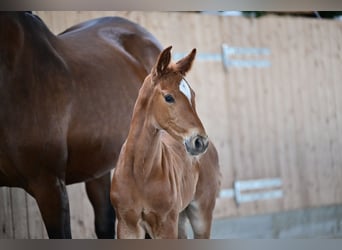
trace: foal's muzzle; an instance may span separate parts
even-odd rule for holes
[[[185,140],[185,144],[187,152],[192,155],[195,156],[205,152],[208,146],[209,142],[208,137],[204,137],[199,135],[195,135],[190,137]]]

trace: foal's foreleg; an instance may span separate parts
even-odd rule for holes
[[[123,217],[118,216],[117,231],[117,239],[144,239],[145,237],[145,231],[139,223],[138,220],[130,218],[124,215]]]
[[[174,209],[165,214],[163,213],[160,214],[156,213],[150,213],[145,215],[144,217],[147,222],[149,226],[149,234],[150,232],[152,238],[155,239],[177,239],[179,235],[178,236],[179,218],[179,212]]]
[[[191,225],[194,233],[194,238],[197,239],[208,239],[210,238],[212,219],[212,215],[214,207],[213,203],[211,203],[207,201],[194,201],[187,207],[186,211]]]
[[[178,239],[187,239],[186,224],[187,215],[185,210],[181,212],[179,216],[178,223]]]
[[[104,238],[113,239],[115,235],[115,213],[110,201],[110,172],[103,176],[93,180],[86,182],[86,191],[89,199],[94,209],[95,217],[95,231],[98,238]]]

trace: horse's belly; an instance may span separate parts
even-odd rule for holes
[[[68,183],[80,182],[100,176],[110,171],[115,165],[123,143],[128,133],[130,119],[134,103],[131,98],[125,97],[130,100],[123,101],[116,99],[111,104],[108,100],[105,105],[96,108],[96,113],[92,113],[90,106],[75,107],[76,113],[71,120],[67,138],[68,155],[66,175],[66,179]]]
[[[100,141],[93,144],[88,143],[82,144],[70,145],[68,152],[68,157],[66,173],[66,180],[67,184],[70,184],[78,182],[86,181],[94,178],[99,177],[108,172],[115,167],[117,159],[121,146],[121,140],[112,140],[114,141],[100,142]]]

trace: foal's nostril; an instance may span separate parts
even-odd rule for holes
[[[209,141],[208,141],[207,137],[203,137],[198,135],[199,136],[196,136],[192,137],[185,141],[186,150],[192,155],[197,155],[203,153],[207,149]]]
[[[199,138],[196,138],[194,142],[195,146],[195,147],[197,150],[201,150],[203,148],[204,144],[202,139],[198,137]]]

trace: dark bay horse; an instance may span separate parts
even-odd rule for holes
[[[127,139],[122,148],[113,176],[111,190],[111,199],[117,215],[117,238],[143,238],[146,232],[151,238],[186,238],[185,222],[188,217],[196,238],[210,238],[212,215],[220,185],[220,172],[217,152],[214,146],[210,141],[197,114],[195,104],[195,93],[184,78],[185,74],[189,71],[196,54],[195,49],[187,56],[176,63],[170,63],[170,47],[162,52],[151,72],[145,79],[134,107],[133,115]]]
[[[160,44],[148,31],[136,24],[119,17],[108,17],[96,19],[74,26],[57,36],[51,33],[44,23],[36,16],[26,12],[0,12],[0,186],[21,187],[35,198],[50,238],[71,238],[69,207],[66,185],[79,182],[86,182],[86,191],[95,211],[95,228],[98,238],[113,238],[115,217],[110,201],[110,170],[114,167],[122,145],[127,135],[133,107],[142,81],[150,71],[161,49]]]

